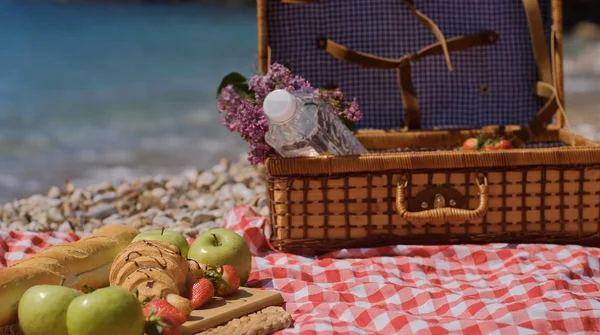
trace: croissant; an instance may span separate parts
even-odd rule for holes
[[[126,225],[108,225],[98,230],[91,235],[74,242],[49,247],[0,271],[0,326],[12,323],[16,321],[18,302],[26,290],[33,286],[45,284],[52,285],[58,285],[63,281],[63,285],[79,289],[86,285],[95,288],[105,287],[109,285],[109,273],[114,257],[125,248],[138,233],[137,229]]]
[[[139,240],[131,244],[116,257],[110,270],[110,284],[121,286],[135,293],[140,301],[148,300],[165,299],[174,306],[188,316],[193,309],[193,303],[188,299],[183,297],[187,295],[187,285],[192,281],[201,277],[204,269],[201,265],[184,257],[176,246],[166,242],[158,241]]]

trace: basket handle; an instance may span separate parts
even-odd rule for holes
[[[462,222],[474,221],[481,218],[487,213],[489,196],[487,179],[484,175],[481,179],[477,178],[477,182],[479,190],[480,202],[478,208],[474,210],[461,209],[448,207],[432,209],[419,212],[412,212],[407,209],[406,204],[406,194],[408,186],[408,181],[398,182],[397,191],[396,206],[399,215],[408,222],[419,224],[431,223],[432,224],[443,224],[447,222],[453,223]]]

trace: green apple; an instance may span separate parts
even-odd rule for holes
[[[184,257],[187,257],[190,247],[188,242],[184,235],[178,232],[174,231],[165,230],[164,226],[161,230],[151,230],[143,232],[137,235],[132,241],[133,242],[140,240],[157,240],[167,242],[172,244],[178,247]]]
[[[233,231],[225,228],[215,228],[208,231],[196,238],[189,250],[188,257],[195,260],[201,264],[205,264],[214,266],[229,265],[235,268],[240,276],[240,286],[244,285],[247,281],[251,272],[252,258],[249,248],[245,240],[239,235]]]
[[[37,285],[28,289],[21,298],[18,305],[18,313],[19,325],[24,335],[44,335],[48,334],[63,335],[67,335],[66,316],[69,305],[73,300],[82,295],[82,293],[72,288],[56,285]]]
[[[144,335],[145,319],[141,305],[135,295],[123,287],[117,286],[110,286],[104,288],[98,289],[93,292],[74,299],[68,307],[66,320],[68,333],[70,335],[96,335],[100,334],[139,335]]]

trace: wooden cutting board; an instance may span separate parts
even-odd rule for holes
[[[283,297],[278,291],[268,290],[262,290],[242,287],[234,294],[225,298],[214,297],[210,302],[198,309],[193,311],[188,318],[188,321],[181,326],[181,335],[190,335],[195,334],[209,328],[215,327],[236,318],[244,316],[270,306],[281,305],[284,303]]]

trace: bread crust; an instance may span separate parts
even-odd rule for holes
[[[49,247],[18,262],[7,268],[0,270],[0,326],[16,322],[18,301],[26,290],[36,285],[58,285],[64,280],[63,285],[78,289],[86,285],[96,288],[109,286],[109,278],[110,268],[114,259],[133,239],[139,233],[137,229],[126,225],[109,225],[101,228],[91,235],[71,243]]]

